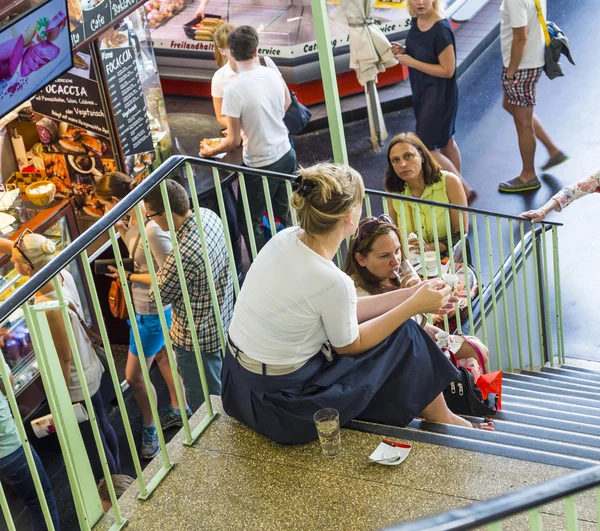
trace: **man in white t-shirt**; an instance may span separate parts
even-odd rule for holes
[[[203,156],[210,156],[235,149],[242,139],[241,130],[245,132],[243,140],[243,159],[245,166],[292,175],[296,167],[296,154],[289,141],[289,133],[284,122],[284,116],[291,102],[288,88],[279,73],[272,69],[263,66],[257,61],[258,35],[255,29],[250,26],[239,26],[228,35],[229,51],[236,61],[237,77],[225,88],[222,106],[222,115],[226,117],[228,135],[213,149],[204,141],[200,150]],[[262,181],[259,176],[246,175],[246,184],[252,227],[257,253],[266,243],[261,225],[266,206]],[[285,224],[289,222],[287,191],[283,180],[268,179],[275,217]],[[250,245],[241,198],[238,202],[238,214],[248,249]]]
[[[565,161],[567,157],[550,139],[541,122],[534,112],[536,101],[536,86],[542,73],[545,61],[544,56],[545,42],[544,35],[536,6],[535,0],[503,0],[500,8],[501,14],[501,23],[500,34],[503,63],[502,80],[504,95],[503,108],[513,116],[517,131],[523,167],[519,176],[499,184],[499,190],[503,192],[522,192],[538,189],[542,185],[537,177],[534,162],[536,146],[536,138],[542,142],[548,151],[550,158],[541,169],[545,171]],[[539,0],[544,18],[546,11],[546,0]]]

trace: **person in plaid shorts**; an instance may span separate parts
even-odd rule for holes
[[[220,338],[210,293],[199,233],[195,217],[190,208],[188,195],[184,188],[174,180],[166,179],[166,186],[186,283],[198,338],[202,359],[210,394],[221,395],[221,368],[222,360]],[[172,321],[170,336],[190,407],[195,411],[204,401],[204,397],[195,353],[174,253],[172,251],[157,274],[157,281],[163,305],[172,304]],[[221,219],[213,212],[201,207],[200,212],[224,333],[227,334],[233,311],[234,302],[232,277]],[[164,232],[169,230],[160,187],[157,187],[145,197],[146,219],[155,221]],[[171,406],[166,414],[160,417],[164,429],[181,424],[181,413]]]
[[[565,161],[567,157],[552,141],[546,132],[541,122],[534,112],[536,101],[536,86],[542,73],[545,61],[544,57],[545,39],[534,0],[503,0],[500,8],[501,14],[501,23],[500,36],[503,61],[502,80],[504,95],[503,108],[513,116],[517,131],[521,156],[523,164],[521,174],[512,179],[499,183],[500,192],[523,192],[540,188],[541,184],[537,176],[534,162],[537,139],[545,146],[549,154],[549,158],[542,168],[543,172]],[[545,16],[546,11],[546,0],[538,0]]]

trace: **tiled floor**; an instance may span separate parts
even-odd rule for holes
[[[377,435],[342,430],[343,451],[339,458],[330,460],[323,457],[317,442],[300,446],[279,446],[258,435],[222,413],[193,447],[183,449],[179,435],[169,444],[175,467],[148,502],[137,501],[135,486],[121,498],[121,508],[132,529],[161,530],[216,529],[378,529],[492,497],[568,473],[565,469],[419,443],[415,443],[407,460],[396,468],[368,464],[367,457],[381,440]],[[596,519],[595,496],[586,494],[577,499],[580,529],[592,531]],[[565,528],[563,507],[558,503],[543,508],[544,528],[551,531]],[[519,531],[525,528],[524,516],[504,524],[503,529]],[[109,516],[97,529],[108,529]],[[152,463],[145,473],[152,473],[159,463]],[[219,401],[215,399],[215,410],[222,412]]]

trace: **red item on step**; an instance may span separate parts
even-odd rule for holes
[[[502,371],[497,371],[483,375],[476,381],[476,385],[480,390],[484,399],[486,399],[489,393],[494,393],[497,397],[497,409],[502,410],[501,400],[502,392]]]
[[[412,445],[395,441],[385,438],[381,441],[387,444],[395,447],[404,448],[412,448]]]

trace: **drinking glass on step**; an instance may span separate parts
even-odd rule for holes
[[[341,452],[341,433],[339,421],[339,415],[338,411],[332,408],[325,408],[316,412],[313,417],[315,423],[322,449],[324,455],[329,458],[337,457]]]

